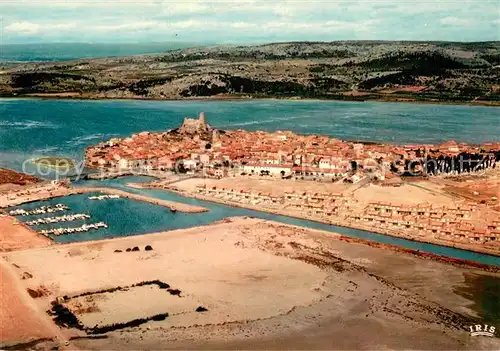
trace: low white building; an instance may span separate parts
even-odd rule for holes
[[[289,176],[292,172],[292,164],[286,164],[278,165],[272,164],[250,163],[242,166],[243,172],[250,174],[258,174],[267,173],[272,176]]]
[[[197,162],[194,160],[183,160],[183,165],[185,169],[195,169],[197,165]]]

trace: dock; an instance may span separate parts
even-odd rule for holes
[[[147,196],[130,193],[119,189],[95,187],[57,187],[47,191],[43,191],[35,192],[21,196],[17,196],[12,199],[3,198],[0,195],[0,207],[7,207],[18,206],[23,204],[51,199],[61,197],[79,194],[93,193],[99,193],[118,196],[123,198],[127,198],[139,201],[147,202],[168,208],[174,212],[197,213],[208,212],[207,208],[171,201],[154,198]],[[10,214],[13,215],[22,215],[20,214]]]
[[[106,228],[108,227],[106,223],[102,222],[97,222],[99,223],[86,224],[82,224],[84,225],[78,227],[60,228],[49,229],[45,230],[41,230],[40,233],[41,234],[46,236],[51,234],[52,235],[58,236],[67,234],[87,232],[91,230],[96,230],[102,228]]]
[[[56,217],[52,217],[40,218],[33,220],[25,222],[25,224],[31,226],[36,225],[47,224],[63,222],[67,222],[80,220],[89,219],[91,215],[83,214],[70,214],[68,215],[60,216]]]
[[[9,215],[16,216],[23,216],[38,215],[42,214],[60,212],[69,210],[69,207],[65,205],[61,204],[58,204],[54,206],[43,206],[31,210],[17,209],[9,211]]]
[[[75,188],[69,189],[71,193],[76,194],[80,193],[99,192],[110,195],[117,195],[121,197],[150,203],[168,208],[174,212],[195,213],[199,213],[208,212],[208,209],[200,206],[196,206],[177,202],[159,199],[137,194],[131,193],[117,189],[107,188],[100,188],[87,187],[83,188]]]

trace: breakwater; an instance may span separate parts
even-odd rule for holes
[[[196,206],[165,200],[155,198],[147,196],[135,194],[120,190],[116,189],[108,188],[101,188],[83,187],[81,188],[74,188],[71,192],[80,194],[90,192],[100,192],[105,193],[109,195],[117,195],[121,197],[146,202],[165,207],[169,208],[170,210],[182,212],[187,213],[199,213],[206,212],[209,210],[200,206]]]
[[[207,208],[172,201],[164,200],[147,196],[135,194],[117,189],[104,187],[72,187],[70,188],[60,188],[56,191],[33,194],[25,198],[17,198],[11,202],[10,206],[17,206],[29,203],[59,198],[71,195],[90,193],[101,193],[104,195],[95,195],[90,197],[96,200],[127,198],[150,203],[168,208],[174,212],[197,213],[208,212]],[[16,209],[9,211],[9,214],[15,216],[23,216],[49,213],[67,210],[70,208],[64,208],[61,204],[49,207],[45,206],[32,210]]]

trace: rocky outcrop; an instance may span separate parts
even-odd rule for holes
[[[203,134],[207,133],[211,131],[211,127],[207,124],[204,112],[201,112],[198,119],[190,118],[185,118],[182,125],[178,130],[179,133],[184,134],[192,135],[199,134]]]
[[[182,138],[188,137],[201,140],[208,142],[212,142],[213,137],[218,135],[218,130],[213,128],[208,124],[206,120],[205,113],[201,112],[198,119],[185,117],[182,126],[169,132],[166,137],[169,138],[181,137]]]

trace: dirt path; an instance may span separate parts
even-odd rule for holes
[[[4,338],[12,337],[29,339],[35,337],[49,337],[54,339],[62,350],[76,350],[77,348],[70,344],[69,340],[45,313],[39,309],[35,302],[27,292],[24,286],[22,285],[16,272],[8,262],[0,258],[1,285],[2,283],[2,311],[1,319],[11,319],[3,325],[1,332],[2,338],[2,343],[10,341],[15,341],[20,342],[29,340],[4,340]]]

